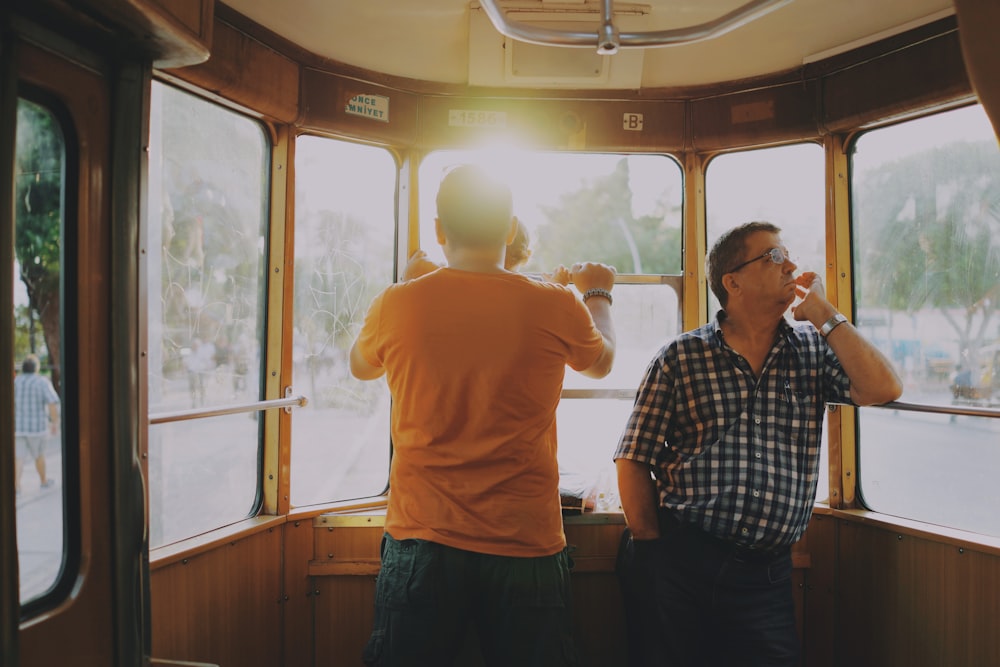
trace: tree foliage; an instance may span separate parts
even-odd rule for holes
[[[538,239],[530,267],[536,266],[545,270],[561,264],[567,265],[579,261],[599,261],[615,266],[620,273],[677,274],[681,269],[681,235],[679,207],[671,206],[666,192],[660,197],[653,213],[636,217],[633,211],[633,195],[629,180],[629,162],[622,157],[611,174],[584,184],[579,190],[561,196],[559,206],[541,207],[547,220],[538,227]]]
[[[911,313],[928,307],[938,309],[958,335],[960,348],[965,356],[974,356],[1000,309],[1000,154],[991,142],[952,144],[910,156],[889,164],[867,178],[855,196],[855,219],[862,223],[858,246],[862,298],[865,303]]]
[[[41,324],[54,386],[58,391],[61,387],[60,288],[63,188],[65,153],[63,136],[57,120],[45,108],[20,99],[17,114],[15,208],[15,253],[20,271],[20,277],[26,288],[32,313],[28,320],[34,318]]]

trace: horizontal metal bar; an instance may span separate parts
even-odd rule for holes
[[[498,32],[513,39],[545,46],[577,47],[594,46],[600,54],[612,55],[621,47],[655,47],[685,44],[714,38],[740,27],[791,2],[791,0],[752,0],[713,20],[681,28],[646,32],[620,33],[613,24],[613,0],[601,0],[602,18],[600,27],[591,31],[567,29],[549,28],[508,17],[508,10],[500,6],[499,0],[479,0],[480,5]]]
[[[634,401],[636,396],[636,389],[620,389],[606,388],[604,389],[563,389],[561,397],[565,399],[614,399]]]
[[[217,408],[199,409],[171,412],[149,414],[149,425],[211,417],[259,411],[276,408],[304,407],[309,403],[306,396],[295,396],[279,399],[275,399],[242,404],[222,406]]]
[[[615,275],[614,282],[615,285],[654,285],[658,284],[665,285],[675,285],[679,290],[684,276],[671,274],[623,274],[619,273]],[[521,272],[522,275],[538,280],[545,280],[545,274],[540,272]],[[573,284],[572,279],[569,284]]]
[[[944,406],[940,405],[924,404],[895,401],[874,407],[902,411],[931,413],[992,418],[1000,418],[1000,409],[995,408],[955,405]]]
[[[1000,409],[996,408],[959,405],[940,405],[903,402],[896,401],[876,406],[867,406],[882,409],[904,411],[993,418],[1000,418]],[[608,389],[564,389],[561,395],[562,399],[614,399],[634,401],[637,391],[633,389]]]

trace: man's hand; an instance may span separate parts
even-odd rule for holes
[[[578,290],[583,293],[590,289],[604,289],[609,291],[613,289],[616,270],[613,266],[592,262],[581,262],[573,265],[570,270],[571,280]]]
[[[425,251],[418,248],[410,257],[402,275],[401,280],[406,281],[416,278],[431,272],[441,267],[436,263],[428,259]]]
[[[804,272],[794,279],[796,295],[803,300],[791,309],[795,321],[810,321],[818,328],[837,311],[826,298],[824,286],[819,275],[814,272]]]
[[[568,269],[563,265],[559,265],[550,273],[543,273],[542,276],[544,280],[566,286],[571,282],[572,277],[569,269]]]

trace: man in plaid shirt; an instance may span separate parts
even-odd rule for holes
[[[38,374],[39,361],[36,356],[30,355],[22,361],[22,373],[14,377],[16,459],[15,464],[15,492],[20,493],[21,469],[25,458],[29,457],[33,459],[40,479],[40,488],[46,488],[54,484],[52,480],[47,479],[44,448],[49,435],[57,433],[59,418],[58,408],[59,398],[48,378]]]
[[[683,667],[718,665],[798,665],[799,651],[792,592],[790,547],[808,526],[817,486],[823,415],[827,403],[870,405],[896,400],[903,388],[889,361],[829,304],[820,277],[809,271],[795,277],[796,267],[773,224],[754,221],[724,233],[709,253],[707,268],[710,284],[722,307],[714,320],[667,343],[649,365],[615,455],[622,504],[628,526],[619,559],[632,664]],[[798,298],[791,314],[800,324],[791,325],[783,315]]]

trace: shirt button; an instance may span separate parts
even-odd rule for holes
[[[754,423],[759,425],[761,423],[761,419],[758,417],[754,419]]]
[[[741,529],[741,534],[744,535],[748,535],[749,533],[749,529],[745,527]]]
[[[758,490],[754,490],[752,493],[753,497],[758,498],[759,498],[760,494],[760,491]]]
[[[761,457],[761,453],[759,452],[755,452],[754,456],[756,457],[754,458],[760,459]]]

